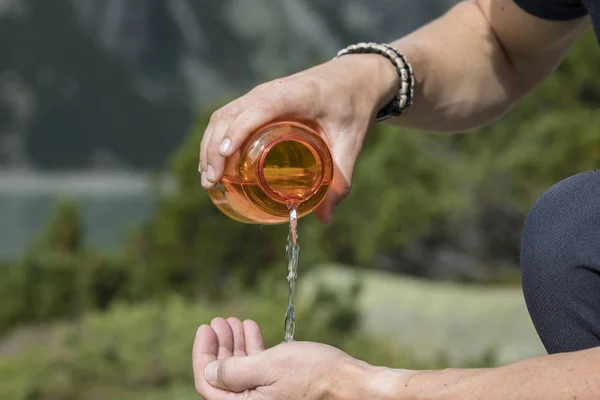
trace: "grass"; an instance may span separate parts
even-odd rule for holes
[[[105,311],[86,312],[83,316],[14,330],[0,341],[0,399],[21,400],[122,400],[196,399],[191,366],[191,350],[196,329],[216,316],[250,318],[258,321],[268,347],[280,343],[283,337],[283,323],[287,294],[278,278],[266,281],[257,293],[231,294],[228,300],[219,304],[203,302],[189,302],[179,297],[150,301],[136,305],[117,303]],[[373,364],[392,368],[429,369],[449,367],[486,367],[498,364],[498,348],[485,346],[482,350],[467,356],[456,336],[466,337],[470,349],[477,343],[471,336],[485,336],[483,343],[494,337],[486,327],[491,322],[481,319],[487,315],[498,323],[513,321],[511,329],[501,331],[519,345],[529,337],[522,329],[522,299],[517,288],[490,288],[426,282],[382,274],[362,272],[353,277],[347,270],[322,266],[317,273],[306,275],[300,283],[297,339],[315,341],[335,346],[355,357]],[[463,356],[459,362],[451,356],[456,348]],[[359,288],[352,285],[357,279],[361,284]],[[411,340],[417,334],[420,340]]]
[[[268,346],[281,342],[283,330],[282,308],[286,303],[277,299],[250,295],[242,301],[215,306],[199,303],[187,303],[177,298],[135,306],[118,305],[103,313],[90,313],[74,321],[57,323],[51,325],[23,328],[13,333],[0,342],[0,399],[22,400],[47,400],[174,399],[182,400],[199,398],[194,392],[190,357],[194,334],[198,325],[209,322],[214,316],[235,316],[255,319],[260,325]],[[408,368],[433,368],[445,366],[443,362],[422,363],[408,351],[383,340],[377,340],[355,333],[346,335],[333,331],[322,323],[323,319],[309,317],[307,310],[299,310],[298,340],[313,340],[336,345],[352,355],[377,365]]]

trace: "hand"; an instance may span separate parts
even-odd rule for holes
[[[257,325],[252,321],[241,322],[235,318],[224,319],[216,317],[209,326],[204,325],[199,328],[196,336],[193,353],[195,382],[197,391],[207,400],[279,400],[304,399],[308,400],[327,399],[374,399],[387,397],[374,396],[376,392],[382,391],[394,380],[387,377],[384,384],[380,386],[380,375],[386,372],[354,359],[341,351],[327,345],[305,342],[296,342],[284,343],[265,351],[261,334]]]
[[[315,121],[323,128],[335,165],[335,171],[331,189],[316,211],[318,219],[327,225],[330,221],[335,207],[349,192],[355,163],[363,144],[364,139],[378,109],[393,97],[398,78],[395,70],[389,61],[378,55],[365,54],[361,55],[347,55],[291,76],[260,85],[245,95],[233,101],[214,113],[202,139],[199,168],[203,187],[210,190],[222,177],[226,158],[238,150],[250,133],[272,120],[287,117],[297,117]]]

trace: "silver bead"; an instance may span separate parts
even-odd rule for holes
[[[404,69],[405,67],[405,65],[402,59],[398,57],[397,57],[394,59],[396,64],[400,69]]]
[[[404,95],[408,94],[408,83],[406,82],[402,82],[401,87],[401,93]]]
[[[408,99],[408,97],[404,95],[400,96],[400,101],[399,105],[400,109],[404,109],[406,106]]]

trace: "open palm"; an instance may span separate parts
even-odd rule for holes
[[[198,329],[193,352],[193,358],[196,389],[206,400],[282,400],[303,399],[310,400],[333,399],[344,399],[350,393],[355,394],[361,392],[359,386],[370,380],[370,374],[374,371],[374,367],[354,359],[336,348],[323,344],[308,342],[297,342],[283,343],[265,351],[262,335],[256,323],[252,321],[241,322],[235,318],[216,318],[209,325],[203,325]]]

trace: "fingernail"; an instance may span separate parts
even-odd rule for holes
[[[202,172],[201,175],[201,185],[206,188],[210,186],[210,182],[208,181],[206,177],[206,173],[204,172]]]
[[[214,361],[206,366],[204,370],[204,376],[206,380],[207,381],[212,384],[217,382],[217,377],[218,361]]]
[[[214,182],[214,170],[212,166],[210,165],[208,165],[206,176],[207,179],[212,182],[213,180]]]
[[[232,142],[229,138],[225,138],[221,143],[219,147],[219,152],[222,156],[226,156],[230,154],[229,153],[232,147]]]

